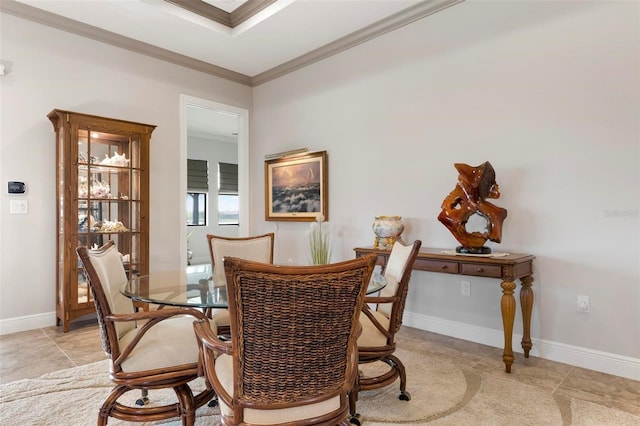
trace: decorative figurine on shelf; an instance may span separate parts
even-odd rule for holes
[[[500,197],[499,187],[495,179],[495,171],[488,161],[476,167],[460,163],[453,164],[459,173],[458,181],[456,187],[444,200],[442,204],[442,210],[438,217],[439,221],[444,224],[461,244],[455,251],[459,253],[478,254],[491,254],[491,249],[484,246],[487,239],[497,243],[501,243],[502,224],[507,216],[507,211],[485,200],[489,198],[496,199]],[[478,216],[487,223],[483,232],[473,231],[468,233],[467,228],[468,221]]]
[[[121,156],[118,152],[115,152],[112,157],[109,157],[108,154],[105,154],[105,158],[99,163],[102,165],[118,166],[125,167],[128,165],[130,160],[126,158],[126,154],[124,152]]]
[[[124,225],[121,221],[110,221],[106,220],[102,225],[99,230],[101,232],[125,232],[130,231]]]
[[[401,221],[401,216],[376,216],[372,227],[373,231],[376,236],[374,240],[374,248],[391,249],[396,241],[402,242],[400,236],[404,230],[404,225]]]

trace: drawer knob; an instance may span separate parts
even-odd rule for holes
[[[478,268],[477,267],[476,272],[482,272],[485,270],[482,268]]]
[[[442,271],[443,270],[445,270],[449,267],[446,265],[445,265],[441,266]]]

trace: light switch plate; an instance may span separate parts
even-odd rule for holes
[[[28,212],[28,201],[26,200],[10,200],[10,206],[9,213],[12,214],[27,214]]]

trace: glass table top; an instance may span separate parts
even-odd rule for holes
[[[194,265],[188,267],[183,271],[162,271],[147,275],[131,278],[121,289],[121,293],[135,301],[156,304],[181,307],[210,308],[228,308],[226,286],[214,286],[211,279],[212,273],[211,265]],[[383,275],[376,269],[373,273],[367,289],[367,294],[373,294],[384,288],[387,283]]]

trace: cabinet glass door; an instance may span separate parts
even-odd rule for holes
[[[133,154],[137,149],[138,140],[129,135],[97,131],[88,128],[79,130],[77,179],[78,183],[78,245],[93,247],[100,247],[109,240],[113,240],[122,257],[123,263],[127,272],[138,270],[136,263],[138,256],[136,252],[135,235],[140,232],[139,225],[139,200],[140,171],[133,167],[135,161],[139,161],[139,155]],[[92,302],[87,279],[82,268],[78,265],[77,278],[77,301],[79,305]]]

